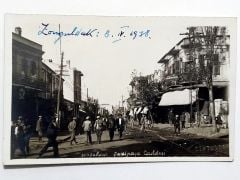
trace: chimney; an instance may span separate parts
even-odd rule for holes
[[[21,27],[15,27],[15,33],[19,35],[20,37],[22,35],[22,31]]]

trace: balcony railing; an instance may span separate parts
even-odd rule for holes
[[[162,83],[163,89],[167,89],[174,86],[185,85],[193,84],[201,84],[206,78],[206,74],[204,70],[205,69],[198,69],[198,70],[179,73],[175,73],[174,75],[166,75],[163,79]]]
[[[20,73],[13,73],[12,76],[12,83],[20,85],[27,86],[31,88],[40,90],[44,90],[46,89],[46,85],[39,77],[35,76],[30,76],[24,75]]]

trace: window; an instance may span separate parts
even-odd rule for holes
[[[188,62],[184,62],[183,65],[183,72],[185,73],[190,72],[190,64]]]
[[[204,55],[199,55],[199,64],[200,68],[203,68],[204,66]]]
[[[36,70],[37,72],[36,63],[35,62],[31,62],[30,69],[31,76],[33,76],[37,74],[37,73]]]
[[[175,63],[171,66],[172,70],[172,74],[175,74],[175,70],[176,70],[175,66],[176,64]]]
[[[220,65],[214,65],[213,68],[213,72],[214,76],[220,75]]]
[[[42,79],[45,83],[46,81],[46,72],[43,68],[42,70]]]
[[[22,59],[21,70],[20,74],[21,72],[21,77],[24,78],[27,76],[27,69],[28,69],[27,65],[27,61],[24,59]]]
[[[215,76],[220,75],[220,68],[219,55],[218,54],[214,54],[213,57],[213,75]]]
[[[175,63],[175,73],[179,73],[180,71],[180,63],[181,62],[177,61]]]
[[[214,54],[213,57],[213,61],[214,65],[217,64],[219,64],[219,55],[218,54]]]

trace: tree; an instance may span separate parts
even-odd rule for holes
[[[209,92],[210,110],[212,120],[213,124],[213,128],[214,132],[217,132],[217,128],[215,118],[215,107],[213,93],[213,67],[219,62],[216,62],[216,58],[217,50],[225,48],[224,47],[224,42],[221,44],[219,40],[227,40],[225,39],[226,33],[226,29],[225,27],[213,26],[206,26],[202,27],[189,27],[188,30],[189,32],[184,35],[188,35],[189,43],[189,48],[190,60],[200,59],[199,58],[199,52],[204,52],[205,55],[202,58],[204,65],[203,67],[198,69],[198,77],[201,81],[206,83]]]
[[[138,102],[140,102],[142,106],[145,106],[152,105],[155,101],[159,94],[159,83],[153,81],[152,76],[152,75],[143,76],[139,75],[139,76],[135,73],[132,77],[131,83],[130,84],[134,90],[135,93],[134,96]]]

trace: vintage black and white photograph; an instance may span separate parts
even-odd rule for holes
[[[234,18],[166,17],[132,17],[80,16],[32,15],[5,15],[5,41],[4,114],[4,151],[5,164],[39,164],[128,162],[206,160],[205,161],[232,160],[232,155],[235,95],[236,33],[236,22]]]

